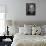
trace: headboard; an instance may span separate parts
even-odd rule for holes
[[[46,21],[15,21],[15,24],[21,26],[25,25],[23,24],[32,25],[34,24],[39,25],[45,25],[46,23]]]
[[[12,25],[16,26],[14,25],[23,26],[25,25],[23,24],[32,25],[30,24],[34,25],[32,24],[41,25],[45,25],[46,23],[46,21],[20,21],[10,20],[6,20],[6,24],[11,26]]]

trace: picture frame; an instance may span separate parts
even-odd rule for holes
[[[31,15],[35,16],[36,14],[36,4],[34,3],[26,3],[26,15],[29,16],[33,16]]]

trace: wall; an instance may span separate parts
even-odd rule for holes
[[[16,15],[15,13],[16,20],[23,21],[46,21],[46,5],[45,7],[46,1],[44,0],[45,1],[41,0],[40,0],[39,4],[37,1],[39,0],[34,0],[36,1],[32,0],[34,1],[30,0],[25,0],[27,1],[21,0],[16,0],[15,5],[16,5],[15,10],[16,8],[16,13],[15,11]],[[26,11],[25,8],[26,10],[25,6],[26,8],[26,3],[25,5],[26,2],[30,3],[31,2],[35,2],[37,6],[36,9],[36,15],[34,16],[26,16],[26,13],[25,15]]]
[[[35,1],[37,0],[33,1],[35,0],[31,1],[33,0],[0,0],[0,4],[6,4],[7,6],[6,10],[7,9],[6,11],[8,12],[6,16],[6,19],[9,20],[24,21],[46,21],[46,0],[40,0],[39,4],[37,1],[39,0]],[[26,16],[26,14],[24,13],[26,13],[25,9],[27,8],[25,8],[26,6],[25,2],[26,3],[27,1],[28,3],[31,2],[35,2],[37,7],[36,8],[36,15],[34,16]]]

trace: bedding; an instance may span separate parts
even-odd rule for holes
[[[41,34],[41,30],[40,26],[35,26],[37,27],[32,27],[32,35],[37,35]]]
[[[46,35],[46,25],[42,25],[41,28],[41,35]]]
[[[24,24],[24,27],[32,29],[32,25],[28,25]]]
[[[21,34],[30,35],[32,32],[31,28],[23,27],[19,27],[19,33]]]
[[[13,41],[11,45],[12,46],[46,46],[46,36],[34,35],[26,35],[20,34],[16,34],[13,39]]]
[[[25,32],[26,30],[25,34],[30,35],[32,34],[32,25],[28,25],[24,24]]]
[[[31,35],[32,33],[32,29],[30,28],[24,27],[24,31],[25,29],[24,34],[27,35]]]
[[[24,34],[25,30],[24,31],[24,27],[19,27],[19,32],[20,34]]]
[[[42,28],[44,29],[44,33],[46,33],[46,25],[43,25]]]
[[[13,35],[13,36],[17,33],[19,32],[19,28],[14,26],[10,26],[9,29],[9,35]]]

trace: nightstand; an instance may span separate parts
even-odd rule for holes
[[[11,46],[12,42],[10,41],[3,41],[4,46]]]
[[[0,46],[11,46],[11,45],[13,41],[13,37],[11,36],[0,36]]]

